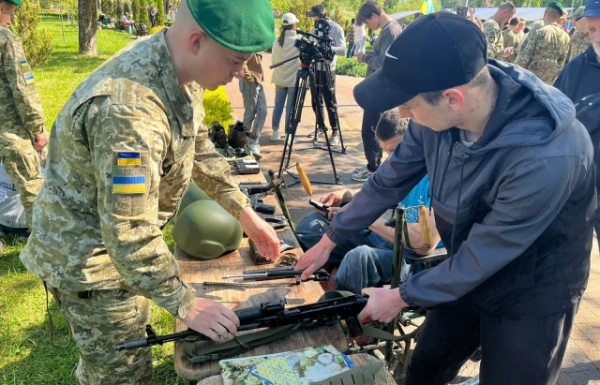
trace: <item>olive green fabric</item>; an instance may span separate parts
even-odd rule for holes
[[[560,2],[556,1],[553,1],[549,3],[547,7],[552,8],[556,10],[562,14],[560,15],[564,14],[564,8],[562,4]]]
[[[273,11],[268,0],[245,0],[241,2],[237,0],[186,0],[192,15],[200,27],[213,39],[225,47],[238,52],[251,53],[265,50],[271,46],[275,38],[274,31],[275,27]]]
[[[323,380],[322,381],[310,382],[309,385],[386,385],[393,381],[388,381],[385,371],[384,364],[383,362],[375,362],[373,363],[365,364],[343,372]]]
[[[233,251],[239,247],[243,234],[241,226],[238,220],[233,217],[213,200],[199,200],[188,205],[180,214],[173,230],[173,236],[176,243],[180,248],[190,255],[199,259],[206,260],[214,259],[228,251]]]
[[[183,212],[188,205],[194,202],[201,200],[212,200],[203,190],[198,187],[196,183],[192,182],[188,185],[188,189],[183,198],[181,202],[178,210],[177,217],[179,216],[179,213]]]

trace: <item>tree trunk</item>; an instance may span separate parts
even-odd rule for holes
[[[78,0],[79,30],[79,53],[93,56],[97,56],[97,42],[96,38],[97,26],[96,17],[97,13],[96,0]]]

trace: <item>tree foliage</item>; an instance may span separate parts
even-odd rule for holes
[[[133,20],[137,23],[145,24],[146,26],[150,26],[148,11],[148,4],[146,0],[133,0],[132,2]]]
[[[165,9],[164,5],[163,0],[157,0],[156,2],[157,12],[156,17],[156,21],[155,21],[157,26],[163,26],[165,23],[165,14],[164,9]]]
[[[52,40],[52,35],[44,29],[38,30],[38,24],[40,20],[41,8],[39,3],[34,4],[31,0],[24,0],[22,6],[17,9],[14,23],[11,28],[19,37],[22,43],[28,61],[31,67],[35,67],[48,61],[51,55],[53,49]]]

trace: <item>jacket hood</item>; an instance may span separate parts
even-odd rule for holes
[[[470,148],[465,151],[472,155],[481,154],[494,149],[510,146],[531,146],[546,143],[559,134],[563,130],[571,125],[575,118],[575,108],[573,104],[566,96],[556,89],[544,83],[530,72],[514,65],[490,59],[488,66],[491,75],[499,85],[498,103],[490,119],[482,137]]]

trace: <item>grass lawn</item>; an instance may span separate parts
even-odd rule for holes
[[[0,384],[75,384],[74,373],[78,358],[77,350],[73,345],[65,350],[57,350],[49,344],[49,325],[46,313],[45,291],[39,278],[27,272],[20,262],[18,256],[24,245],[9,237],[5,239],[6,247],[0,259]],[[59,21],[55,19],[44,19],[42,26],[53,32],[54,50],[52,59],[44,65],[34,69],[36,85],[42,101],[47,121],[46,126],[50,128],[60,110],[78,84],[97,67],[114,53],[134,40],[130,36],[111,30],[99,30],[97,37],[100,56],[93,58],[78,55],[78,30],[71,27],[66,28],[64,42]],[[154,384],[185,384],[175,374],[172,361],[172,345],[154,348]],[[171,333],[173,329],[173,316],[153,305],[151,323],[159,334]],[[50,307],[55,325],[54,344],[63,345],[68,341],[68,331],[62,316],[51,297]],[[167,242],[172,250],[171,226],[164,232]]]

